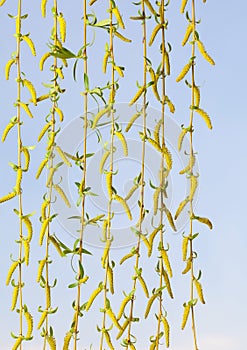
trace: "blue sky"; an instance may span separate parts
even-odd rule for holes
[[[197,17],[202,19],[198,28],[201,39],[217,64],[214,68],[200,57],[196,66],[198,83],[201,87],[202,107],[211,115],[213,130],[209,131],[199,117],[195,122],[194,142],[199,161],[200,185],[197,197],[196,211],[212,220],[214,227],[213,231],[197,226],[201,233],[195,247],[198,253],[197,268],[203,271],[202,283],[204,288],[206,305],[196,307],[200,350],[243,350],[246,339],[247,324],[246,319],[246,296],[247,290],[245,257],[247,240],[245,232],[246,190],[246,105],[246,18],[247,3],[240,1],[237,5],[221,0],[214,2],[208,0],[206,4],[197,1]],[[35,181],[36,170],[45,152],[45,143],[37,144],[37,138],[50,104],[43,104],[35,113],[35,118],[31,120],[24,116],[23,138],[28,145],[36,145],[32,159],[30,172],[23,181],[25,211],[29,212],[36,211],[33,220],[36,235],[32,244],[31,262],[28,270],[24,269],[25,297],[36,321],[38,317],[37,306],[44,303],[43,292],[35,281],[37,262],[44,254],[43,249],[38,246],[39,213],[45,180]],[[171,55],[172,73],[167,82],[168,93],[176,106],[175,116],[168,116],[172,126],[188,122],[189,91],[183,82],[176,83],[175,78],[190,56],[189,48],[180,47],[187,20],[179,13],[180,1],[171,1],[167,15],[170,21],[167,36],[173,47]],[[0,272],[0,291],[1,298],[0,321],[1,326],[0,347],[7,350],[12,343],[9,333],[18,329],[17,315],[10,311],[11,297],[11,287],[6,287],[4,283],[10,262],[9,255],[17,251],[15,240],[18,236],[17,220],[12,210],[18,203],[14,200],[1,206],[0,211],[2,266]],[[125,77],[120,83],[118,98],[121,118],[127,119],[128,115],[123,115],[124,107],[136,92],[136,80],[142,80],[141,42],[139,37],[141,30],[139,25],[128,20],[130,15],[135,15],[136,8],[130,2],[118,3],[126,23],[126,36],[134,38],[131,44],[116,42],[116,62],[126,66]],[[167,300],[166,305],[171,326],[171,350],[192,350],[192,338],[190,325],[181,333],[180,328],[182,305],[189,295],[189,280],[181,275],[183,267],[181,260],[181,232],[174,234],[168,231],[166,239],[170,242],[171,259],[174,269],[174,277],[172,281],[175,297],[174,301]],[[28,12],[29,16],[23,26],[23,32],[29,32],[37,48],[37,58],[33,58],[24,43],[22,47],[23,70],[41,94],[46,93],[42,83],[50,80],[49,63],[45,67],[45,72],[38,72],[39,59],[47,49],[51,24],[50,13],[45,20],[41,18],[39,3],[23,1],[23,13]],[[15,5],[9,1],[0,9],[1,46],[0,65],[1,103],[0,134],[15,112],[13,105],[16,97],[16,90],[13,70],[10,81],[6,82],[4,78],[4,67],[11,54],[15,50],[14,23],[6,13],[16,14]],[[53,251],[52,276],[58,276],[58,285],[54,290],[54,304],[59,306],[59,312],[54,317],[53,322],[59,350],[72,316],[71,303],[74,291],[68,290],[66,286],[74,280],[68,259],[59,259]],[[60,101],[65,117],[63,125],[65,132],[82,113],[83,107],[80,92],[84,89],[80,80],[82,65],[78,69],[78,83],[73,82],[70,66],[65,72],[65,80],[62,84],[67,88]],[[67,19],[68,27],[66,46],[76,52],[82,44],[81,19],[83,4],[61,3],[59,9]],[[0,196],[11,190],[16,177],[7,162],[16,160],[16,136],[13,132],[0,147],[1,172]],[[92,78],[92,85],[104,84],[106,79],[101,72],[101,64],[106,35],[98,30],[94,47],[89,47],[89,74]],[[97,334],[94,323],[100,322],[100,314],[97,310],[101,305],[100,297],[91,312],[81,320],[81,349],[88,348],[91,341],[97,349]],[[86,259],[88,273],[93,276],[85,289],[87,296],[103,277],[100,261],[101,248],[89,246],[95,255]],[[174,172],[171,176],[171,205],[173,212],[184,194],[185,185],[175,172],[179,171],[182,158],[178,154],[175,158]],[[155,322],[152,317],[139,329],[135,328],[140,340],[138,350],[144,350]],[[150,260],[143,258],[142,263],[151,287],[156,284],[155,267],[155,257]],[[122,289],[126,290],[126,277],[129,281],[131,265],[126,264],[126,268],[118,277],[119,291],[112,305],[116,305]],[[131,167],[125,174],[119,162],[120,176],[118,185],[124,190],[130,186]],[[73,238],[58,221],[54,226],[55,232],[69,244],[73,244]],[[101,19],[107,16],[105,12],[106,1],[100,1],[93,6]],[[35,330],[35,340],[25,345],[25,349],[41,349],[41,339]],[[141,315],[145,306],[142,291],[138,291],[139,302],[135,311]],[[158,113],[159,106],[150,93],[149,98],[152,114]],[[117,259],[128,251],[129,248],[114,249],[113,256]],[[150,50],[148,54],[157,65],[159,56]],[[80,173],[71,171],[68,178],[74,181]],[[121,228],[127,231],[127,221],[122,217]],[[177,142],[171,134],[169,140],[172,148]],[[154,25],[153,20],[148,23],[149,34]],[[95,139],[93,135],[90,147],[95,148]],[[97,212],[94,201],[89,209]],[[89,107],[95,112],[95,105],[92,100]],[[152,162],[147,175],[152,176]],[[99,157],[102,145],[97,145]],[[131,155],[135,161],[137,157],[135,152]],[[70,186],[71,196],[75,190]],[[129,142],[134,142],[131,135]],[[48,0],[48,9],[51,4]]]

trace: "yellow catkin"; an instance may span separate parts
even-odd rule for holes
[[[21,193],[21,189],[22,173],[22,169],[20,168],[18,168],[16,174],[16,182],[15,189],[17,194],[20,194]]]
[[[109,284],[111,294],[114,294],[114,282],[113,273],[113,269],[109,266],[108,265],[107,272],[107,276]]]
[[[196,161],[194,154],[193,154],[191,158],[191,159],[186,167],[179,172],[179,174],[184,174],[188,172],[190,173],[192,168],[193,168],[193,167],[195,163],[195,159]]]
[[[0,6],[3,6],[6,0],[1,0],[0,2]]]
[[[29,36],[23,35],[22,38],[27,44],[28,45],[33,56],[36,56],[36,51],[35,46],[32,40]]]
[[[176,82],[177,82],[181,81],[186,75],[189,71],[192,65],[192,62],[191,61],[185,65],[178,76],[177,75]]]
[[[122,328],[119,332],[116,338],[118,340],[120,338],[127,327],[129,323],[129,319],[126,319],[123,324],[122,327]]]
[[[108,258],[109,252],[111,245],[111,240],[109,239],[107,239],[103,253],[101,263],[102,261],[102,267],[105,268],[106,266],[106,262]]]
[[[104,56],[103,58],[102,65],[102,69],[103,73],[106,73],[107,63],[108,63],[108,59],[110,56],[110,52],[108,51],[106,51]]]
[[[142,113],[141,112],[137,112],[139,113],[134,114],[129,121],[128,125],[126,127],[125,131],[128,132],[133,125],[136,120],[140,117]]]
[[[182,247],[182,257],[183,261],[186,261],[187,257],[188,246],[189,240],[189,236],[185,236],[184,238],[183,236]]]
[[[202,217],[196,217],[197,220],[202,223],[205,224],[211,229],[213,228],[213,226],[211,222],[208,218]]]
[[[64,76],[61,68],[57,67],[56,69],[55,67],[55,71],[60,79],[64,79]]]
[[[144,292],[147,298],[149,298],[149,294],[146,283],[145,282],[145,281],[141,275],[138,275],[137,278],[140,284],[141,285]]]
[[[171,101],[168,96],[165,96],[165,102],[169,108],[170,112],[173,113],[175,112],[175,107],[173,103]]]
[[[14,192],[11,192],[8,194],[0,198],[0,203],[2,203],[9,200],[13,198],[17,195],[16,191],[12,191]]]
[[[58,185],[54,185],[54,188],[58,193],[61,197],[65,203],[70,209],[71,205],[69,201],[62,188]]]
[[[66,22],[63,16],[60,14],[61,15],[57,17],[58,23],[59,23],[60,33],[61,41],[64,43],[66,39]]]
[[[48,158],[46,158],[41,162],[36,174],[36,179],[38,179],[41,174],[42,171],[48,162]]]
[[[53,236],[49,236],[49,242],[51,242],[57,251],[60,256],[63,257],[64,255],[58,242]]]
[[[192,266],[192,261],[191,257],[187,259],[186,267],[185,268],[182,272],[182,274],[186,274],[187,273],[191,270]]]
[[[16,61],[16,59],[11,59],[6,63],[5,70],[5,79],[8,80],[9,80],[9,78],[10,70],[12,66]]]
[[[133,105],[141,96],[145,91],[146,89],[144,86],[140,88],[139,89],[132,99],[129,103],[129,106]]]
[[[195,111],[202,117],[206,124],[209,129],[212,129],[212,126],[211,121],[209,116],[205,111],[200,108],[196,108]]]
[[[166,75],[170,75],[170,62],[169,55],[167,51],[165,51],[164,56],[165,65],[166,71]]]
[[[70,332],[67,332],[64,338],[63,350],[69,350],[69,344],[71,340],[73,334],[69,331]]]
[[[40,319],[37,326],[37,329],[40,329],[42,326],[48,314],[48,311],[46,310],[44,310],[41,315]]]
[[[151,79],[153,82],[152,87],[153,93],[157,100],[160,101],[160,97],[158,92],[157,83],[157,79],[154,71],[152,67],[149,67],[149,71]]]
[[[28,171],[30,162],[30,155],[29,150],[25,147],[23,147],[22,150],[24,157],[25,163],[23,171]]]
[[[153,139],[151,138],[149,138],[147,139],[150,144],[159,152],[162,153],[162,149],[158,143]]]
[[[182,201],[181,201],[175,214],[174,219],[176,220],[182,211],[185,207],[186,205],[189,201],[189,199],[187,198],[185,199]]]
[[[40,142],[44,135],[48,130],[52,124],[50,121],[49,123],[45,124],[45,125],[41,131],[39,135],[37,140],[39,141],[37,142]]]
[[[163,316],[162,318],[162,322],[164,329],[165,337],[166,341],[166,345],[167,349],[169,347],[170,339],[170,327],[168,322],[166,318],[166,317]]]
[[[44,54],[41,58],[39,63],[39,67],[42,72],[43,70],[45,61],[52,55],[48,52]]]
[[[154,129],[154,139],[157,144],[160,144],[160,141],[159,136],[160,130],[162,123],[162,119],[160,119],[157,123]]]
[[[170,171],[172,167],[172,156],[170,152],[166,146],[163,146],[162,151],[163,154],[165,158],[168,171]]]
[[[126,140],[123,134],[121,133],[123,132],[119,132],[115,131],[115,135],[117,136],[120,141],[121,142],[124,154],[124,156],[128,156],[128,148]]]
[[[124,312],[125,308],[128,303],[132,298],[131,296],[127,295],[122,301],[121,306],[120,304],[119,311],[117,317],[118,320],[120,320]]]
[[[125,29],[124,22],[123,24],[122,16],[120,14],[118,7],[114,7],[112,10],[112,12],[116,18],[118,23],[120,27],[120,28]]]
[[[2,136],[1,141],[4,142],[9,132],[14,126],[16,123],[15,123],[9,122],[11,123],[8,123],[3,132]]]
[[[6,285],[9,285],[11,279],[14,272],[19,264],[19,261],[16,261],[12,263],[9,269],[6,279]]]
[[[211,56],[209,55],[205,49],[205,48],[203,44],[200,40],[196,40],[196,41],[199,51],[201,54],[205,59],[206,60],[212,65],[215,65],[215,63]]]
[[[23,313],[25,314],[24,315],[26,319],[27,325],[27,332],[25,337],[27,338],[31,338],[33,330],[33,318],[31,314],[27,311]]]
[[[156,12],[153,7],[149,0],[144,0],[145,5],[146,5],[149,10],[153,15],[157,15]]]
[[[110,112],[110,108],[108,105],[107,107],[101,110],[95,115],[92,126],[92,129],[95,129],[99,120],[106,114],[108,114]]]
[[[184,13],[185,8],[187,4],[188,0],[182,0],[182,3],[180,8],[180,12],[183,13]]]
[[[110,350],[115,350],[112,343],[109,333],[106,331],[104,331],[104,336],[107,344]]]
[[[46,263],[46,259],[42,259],[44,260],[40,260],[38,269],[36,281],[39,282],[40,282],[40,281],[43,271],[44,268]]]
[[[41,227],[39,239],[39,245],[41,246],[43,243],[44,236],[46,232],[49,221],[49,218],[48,218],[44,220]]]
[[[29,264],[30,247],[30,245],[29,241],[28,241],[24,239],[22,242],[23,243],[24,251],[24,257],[26,266],[30,265]]]
[[[134,344],[133,343],[129,344],[129,346],[130,350],[136,350],[136,348]]]
[[[106,312],[108,316],[109,316],[113,323],[117,328],[121,330],[122,328],[117,319],[111,308],[107,308],[109,309],[106,309]]]
[[[16,23],[16,33],[14,33],[18,35],[19,34],[20,36],[21,32],[20,34],[21,19],[20,20],[19,16],[17,16],[15,21]]]
[[[157,298],[158,294],[156,294],[158,293],[154,294],[150,297],[148,302],[146,308],[144,316],[146,318],[148,317],[151,307],[155,299]]]
[[[38,97],[37,98],[37,103],[42,101],[48,99],[50,95],[49,94],[45,94],[43,95],[42,95]]]
[[[114,195],[114,199],[120,203],[123,207],[130,221],[131,219],[132,221],[132,215],[129,207],[125,199],[120,196],[116,194]]]
[[[55,148],[57,152],[65,164],[70,167],[72,166],[68,159],[66,155],[63,151],[59,146],[56,146]]]
[[[163,267],[162,269],[162,274],[167,290],[168,293],[171,298],[173,299],[173,293],[172,291],[170,282],[169,277],[167,273]]]
[[[120,266],[122,264],[127,260],[135,255],[135,252],[131,252],[125,255],[125,256],[121,258],[120,262]]]
[[[49,169],[49,173],[47,179],[46,186],[49,187],[53,182],[53,177],[56,170],[56,168],[52,167],[50,168]]]
[[[125,37],[121,34],[118,32],[116,31],[115,30],[114,35],[117,37],[121,40],[125,42],[130,42],[128,43],[132,42],[132,40]]]
[[[205,304],[205,300],[204,298],[202,286],[200,282],[196,279],[194,279],[194,282],[197,292],[199,298],[202,303]]]
[[[200,90],[198,86],[194,86],[194,105],[197,107],[199,107],[200,101]]]
[[[54,145],[55,141],[55,132],[51,131],[50,133],[49,131],[48,137],[47,148],[48,152]]]
[[[41,216],[42,222],[45,218],[46,220],[46,211],[48,204],[49,204],[51,203],[47,200],[44,200],[41,207]]]
[[[138,188],[139,186],[138,184],[134,184],[131,188],[128,193],[125,197],[125,201],[129,200],[131,197],[135,192]]]
[[[159,31],[163,26],[162,24],[157,24],[153,30],[151,34],[149,42],[149,46],[151,46],[153,43],[156,37],[156,36]]]
[[[172,271],[170,263],[167,252],[166,251],[163,247],[160,252],[161,252],[161,256],[164,264],[166,268],[167,272],[170,278],[171,276],[172,278]]]
[[[50,349],[51,350],[56,350],[56,341],[54,337],[52,336],[47,336],[46,338],[48,345],[49,343]]]
[[[29,105],[22,102],[18,102],[18,103],[23,109],[30,118],[33,118],[33,116],[28,106]]]
[[[178,150],[181,151],[183,141],[185,136],[188,131],[185,127],[184,130],[183,128],[178,138]]]
[[[193,31],[193,24],[191,23],[189,23],[187,27],[186,32],[182,41],[182,46],[184,46],[187,42],[190,36]]]
[[[96,288],[89,298],[86,305],[85,310],[86,311],[88,311],[90,308],[95,299],[99,294],[102,291],[102,287],[97,287],[99,288]]]
[[[54,108],[56,113],[58,114],[60,121],[61,123],[63,121],[64,117],[63,113],[61,109],[57,107]]]
[[[24,338],[20,336],[20,337],[17,338],[16,341],[13,346],[11,350],[17,350],[21,344],[23,339]]]
[[[89,5],[91,6],[98,0],[90,0]]]
[[[11,310],[13,311],[15,309],[18,297],[19,291],[19,285],[15,286],[14,286],[12,295],[12,299]]]
[[[23,85],[29,90],[31,97],[31,99],[35,106],[37,105],[37,96],[36,91],[33,85],[29,80],[25,79],[23,81]]]
[[[102,226],[102,232],[103,240],[106,241],[107,237],[106,239],[107,234],[108,220],[104,220]]]
[[[152,232],[149,237],[149,241],[150,249],[148,252],[148,256],[150,257],[152,255],[153,245],[154,240],[156,236],[161,229],[160,225],[159,227],[155,228]]]
[[[141,240],[146,246],[148,250],[148,252],[149,252],[151,248],[150,247],[149,240],[147,238],[144,234],[140,234]]]
[[[190,180],[190,187],[189,200],[192,201],[194,197],[198,184],[197,177],[193,175],[191,175]]]
[[[51,299],[50,286],[46,284],[45,288],[46,296],[46,307],[49,308],[50,308],[51,304]]]
[[[171,227],[175,232],[176,230],[176,229],[172,215],[170,211],[165,207],[164,209],[169,223]]]
[[[191,306],[188,303],[185,307],[184,305],[184,310],[183,315],[181,327],[182,331],[185,328],[188,318],[190,311]]]
[[[108,172],[106,175],[106,185],[109,197],[111,198],[112,196],[112,172]]]
[[[41,11],[42,17],[44,17],[45,19],[46,15],[46,10],[47,0],[41,0]]]

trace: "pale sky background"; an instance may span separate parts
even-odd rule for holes
[[[197,83],[201,86],[201,106],[211,115],[213,130],[209,131],[199,116],[195,123],[194,143],[199,159],[200,187],[197,197],[196,213],[211,218],[214,228],[212,232],[202,225],[196,227],[201,233],[195,245],[198,253],[195,269],[203,269],[202,281],[207,305],[195,307],[200,350],[241,350],[245,349],[247,328],[246,314],[247,310],[246,297],[247,290],[246,273],[246,249],[247,241],[245,232],[246,202],[246,120],[246,40],[247,24],[246,20],[247,2],[209,1],[205,4],[197,0],[197,19],[201,18],[201,23],[198,27],[201,39],[216,62],[216,67],[210,66],[204,59],[198,58],[196,66]],[[44,293],[36,282],[37,261],[43,258],[44,248],[38,246],[40,204],[45,190],[45,179],[35,180],[36,170],[45,152],[45,142],[37,144],[37,137],[44,124],[44,119],[49,110],[49,103],[45,102],[36,109],[32,108],[35,117],[32,121],[24,114],[23,139],[24,145],[37,145],[32,152],[30,171],[23,179],[23,189],[24,212],[37,212],[33,217],[34,235],[31,248],[30,266],[24,269],[23,278],[25,282],[24,299],[34,317],[36,325],[39,315],[37,307],[44,304]],[[17,207],[17,199],[0,206],[0,241],[2,262],[0,272],[0,349],[9,350],[13,342],[9,332],[18,333],[18,314],[10,311],[12,287],[5,287],[5,279],[10,263],[9,254],[17,255],[18,223],[12,208]],[[167,37],[173,48],[171,55],[172,74],[167,80],[168,94],[176,106],[176,114],[168,117],[176,124],[188,123],[190,91],[183,82],[175,83],[176,77],[190,56],[190,47],[180,47],[187,23],[184,16],[179,13],[180,1],[172,1],[168,8],[169,27]],[[118,95],[121,112],[136,92],[136,80],[142,80],[141,25],[130,21],[129,16],[136,14],[137,8],[129,1],[117,2],[126,24],[125,36],[133,38],[131,45],[116,39],[116,62],[126,67],[125,78],[121,80]],[[192,335],[189,322],[184,332],[180,331],[183,304],[189,297],[189,279],[181,275],[184,265],[181,261],[181,229],[176,235],[167,230],[167,240],[170,244],[170,254],[174,272],[172,283],[175,299],[164,300],[171,326],[171,350],[193,350]],[[22,70],[34,84],[39,95],[46,92],[41,82],[48,83],[50,78],[49,62],[45,62],[45,72],[38,71],[39,59],[47,49],[52,21],[50,10],[52,2],[48,1],[47,16],[45,20],[41,18],[39,1],[33,2],[23,1],[23,14],[28,13],[30,17],[23,23],[23,34],[30,32],[36,46],[37,58],[32,57],[25,43],[22,44]],[[15,70],[11,72],[10,81],[6,82],[4,76],[4,67],[15,48],[15,39],[12,35],[15,29],[15,23],[6,13],[16,14],[16,3],[8,1],[0,10],[0,71],[1,86],[0,105],[0,135],[15,112],[13,105],[16,97]],[[67,286],[75,280],[68,258],[62,259],[52,250],[51,276],[58,278],[58,283],[53,291],[53,306],[60,306],[57,314],[50,318],[57,341],[57,349],[61,349],[64,335],[69,328],[72,315],[71,303],[75,296],[75,290],[68,290]],[[82,66],[80,62],[78,69],[78,83],[73,83],[71,67],[64,71],[65,79],[60,85],[67,90],[59,102],[66,119],[61,126],[66,133],[71,122],[80,116],[83,110],[81,92],[84,88],[81,80]],[[82,2],[60,2],[57,7],[63,13],[68,25],[66,46],[75,52],[82,46]],[[5,143],[0,145],[0,197],[11,190],[15,181],[15,174],[8,165],[9,161],[16,162],[16,131],[10,133]],[[99,297],[90,311],[80,320],[80,349],[98,348],[98,335],[95,324],[101,324],[101,315],[98,311],[104,301]],[[104,84],[109,78],[102,75],[101,66],[107,34],[98,29],[95,44],[88,49],[89,62],[89,74],[92,86]],[[85,301],[104,276],[100,263],[102,250],[88,245],[94,256],[85,258],[85,268],[91,278],[83,290]],[[181,167],[181,157],[175,156],[174,170],[171,175],[172,191],[171,208],[173,212],[183,198],[185,189],[184,178],[176,176]],[[137,350],[147,349],[148,339],[155,331],[155,318],[151,316],[148,321],[142,321],[133,328],[138,340]],[[117,307],[123,289],[128,293],[132,270],[130,261],[116,275],[115,289],[118,290],[111,304]],[[155,253],[152,259],[142,258],[141,265],[151,290],[157,283],[157,277],[154,271],[156,260]],[[73,238],[57,221],[53,227],[57,235],[69,245],[73,245]],[[142,291],[138,288],[135,314],[142,318],[146,302]],[[34,331],[34,341],[24,344],[23,349],[42,349],[42,340],[38,332]],[[105,10],[108,2],[99,0],[93,7],[100,20],[107,17]],[[130,186],[130,174],[133,169],[129,168],[123,183],[118,183],[120,192]],[[159,61],[157,46],[147,51],[157,68]],[[114,249],[113,256],[117,261],[131,249],[127,248]],[[150,92],[148,99],[154,115],[159,106]],[[79,172],[71,172],[68,176],[74,181],[78,180]],[[168,135],[171,147],[176,146],[176,138]],[[148,22],[149,34],[155,24],[153,19]],[[98,208],[91,207],[93,214],[98,214]],[[152,175],[152,163],[146,175]],[[126,228],[127,222],[123,216],[122,226]],[[95,147],[95,139],[92,137],[91,148]],[[29,99],[28,93],[23,93],[23,99]],[[91,100],[90,108],[95,109],[95,103]],[[125,122],[130,116],[123,115]],[[89,40],[93,30],[89,29]],[[70,188],[73,197],[73,183]],[[119,343],[115,349],[122,349]],[[147,253],[143,247],[143,257]]]

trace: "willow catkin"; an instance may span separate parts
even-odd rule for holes
[[[60,122],[62,122],[64,118],[64,117],[63,113],[61,109],[57,107],[54,108],[54,109],[57,114],[58,114]]]
[[[190,311],[191,306],[188,303],[185,307],[184,305],[184,310],[183,315],[181,327],[182,331],[185,328],[188,318]]]
[[[126,127],[125,132],[128,132],[133,125],[136,120],[142,115],[142,112],[137,112],[139,113],[134,114],[129,121],[127,126]]]
[[[172,271],[170,263],[167,252],[166,251],[163,247],[160,251],[163,262],[166,268],[167,272],[170,277],[172,277]]]
[[[138,184],[134,184],[130,189],[128,193],[125,197],[125,199],[124,197],[125,201],[129,200],[138,188],[139,186]]]
[[[43,159],[39,166],[39,167],[36,174],[36,179],[38,179],[41,174],[42,171],[48,162],[48,158],[44,158],[46,159]]]
[[[162,148],[162,152],[165,158],[166,163],[167,167],[167,170],[170,171],[172,167],[172,156],[170,152],[166,146],[164,145]]]
[[[159,231],[160,232],[162,228],[162,225],[158,226],[160,227],[155,228],[152,232],[149,237],[149,241],[150,249],[148,253],[149,258],[152,254],[153,247],[153,243],[155,238]]]
[[[41,11],[42,17],[46,17],[46,10],[47,0],[41,0]]]
[[[178,173],[180,174],[184,174],[188,172],[189,173],[191,173],[191,169],[194,167],[195,161],[196,160],[195,157],[194,153],[191,157],[191,158],[187,166]]]
[[[69,350],[69,344],[73,335],[74,334],[70,331],[68,332],[67,332],[64,338],[63,350]]]
[[[60,147],[56,145],[55,148],[57,152],[65,164],[70,167],[72,166],[66,155]]]
[[[170,111],[170,113],[174,113],[175,111],[175,107],[174,105],[167,95],[165,97],[165,102],[167,105]]]
[[[125,26],[123,22],[122,17],[119,11],[118,7],[114,7],[112,10],[112,12],[116,18],[118,23],[120,27],[120,28],[125,29]]]
[[[0,6],[3,6],[6,0],[1,0],[0,2]]]
[[[39,245],[42,246],[43,242],[44,236],[46,233],[47,228],[50,220],[50,218],[48,218],[44,220],[41,227],[39,239]]]
[[[95,116],[93,120],[92,127],[92,129],[95,129],[97,125],[97,124],[102,117],[107,114],[109,114],[110,110],[110,106],[107,106],[107,107],[99,111]]]
[[[156,75],[152,67],[149,67],[148,71],[149,71],[152,82],[153,82],[152,87],[153,93],[157,100],[160,102],[160,97],[158,92],[157,81]]]
[[[198,184],[197,177],[193,175],[191,175],[190,180],[190,187],[189,200],[192,201],[194,197]]]
[[[125,330],[129,324],[130,320],[129,322],[129,319],[126,319],[123,324],[122,327],[122,328],[119,332],[116,338],[118,340],[122,335]]]
[[[64,76],[61,68],[57,67],[56,66],[55,71],[60,79],[64,79]]]
[[[103,253],[101,261],[103,269],[104,268],[106,267],[106,263],[109,255],[109,251],[111,246],[111,240],[109,239],[107,239]]]
[[[51,150],[54,145],[55,141],[55,134],[57,134],[53,131],[50,131],[48,135],[48,140],[46,149],[49,151]]]
[[[154,129],[154,139],[157,144],[160,144],[160,140],[159,137],[160,130],[162,123],[162,119],[160,119],[156,124],[155,128]]]
[[[13,350],[17,350],[20,346],[22,342],[23,338],[24,337],[20,336],[16,339],[16,341],[13,346],[12,349]]]
[[[204,298],[202,286],[200,282],[196,279],[194,279],[194,282],[197,292],[199,298],[202,303],[205,304],[205,300]]]
[[[30,162],[30,155],[29,150],[25,147],[23,147],[22,150],[24,157],[25,164],[24,165],[23,171],[28,171]]]
[[[21,189],[22,173],[22,169],[20,168],[18,168],[16,172],[16,182],[15,189],[17,194],[20,194],[21,193]]]
[[[185,8],[187,4],[188,0],[182,0],[182,3],[180,8],[180,12],[183,13],[184,13]]]
[[[29,36],[25,35],[23,35],[22,38],[27,44],[28,45],[33,56],[36,56],[36,51],[35,46],[32,40]]]
[[[212,124],[209,116],[204,110],[200,108],[195,108],[197,109],[193,109],[202,117],[206,124],[209,129],[212,129]]]
[[[30,249],[30,245],[29,241],[28,241],[24,239],[22,241],[24,249],[24,257],[26,266],[30,265],[29,264]]]
[[[60,256],[63,257],[64,255],[64,254],[61,248],[59,243],[55,238],[54,236],[49,236],[49,242],[51,242],[57,251]]]
[[[102,63],[102,69],[103,73],[106,73],[107,63],[108,65],[108,60],[110,56],[110,54],[109,50],[107,50],[104,55]]]
[[[12,299],[11,310],[13,311],[15,309],[17,302],[19,291],[19,285],[15,286],[14,286],[12,294]]]
[[[137,92],[129,103],[129,106],[133,105],[141,96],[146,90],[146,87],[144,86],[142,86]]]
[[[144,234],[140,234],[141,239],[142,241],[146,246],[148,250],[148,252],[149,252],[151,248],[149,242],[147,238]]]
[[[14,192],[11,192],[8,194],[0,198],[0,203],[2,203],[9,200],[13,198],[17,195],[16,191],[12,191]]]
[[[211,56],[208,54],[203,44],[200,40],[196,40],[196,41],[199,51],[201,54],[205,59],[206,60],[212,65],[215,65],[215,63]]]
[[[112,173],[111,171],[107,173],[106,176],[106,185],[109,197],[110,198],[111,198],[113,193],[112,186]]]
[[[113,269],[109,266],[108,265],[107,272],[107,276],[109,284],[111,294],[114,294],[114,282],[113,273]]]
[[[62,14],[60,14],[57,18],[59,24],[60,32],[61,41],[64,43],[66,39],[66,22]]]
[[[53,182],[53,177],[56,170],[56,169],[55,167],[51,167],[50,169],[49,167],[49,171],[46,183],[46,186],[49,187]]]
[[[164,54],[164,58],[166,75],[170,75],[170,69],[171,71],[170,66],[170,62],[169,55],[167,51],[165,51]]]
[[[148,317],[151,307],[155,299],[158,297],[159,293],[156,293],[154,294],[149,298],[146,308],[144,316],[146,318]]]
[[[178,76],[177,75],[176,82],[177,82],[181,81],[186,75],[189,71],[192,65],[192,61],[191,61],[185,65]]]
[[[147,298],[149,298],[149,294],[147,286],[145,281],[141,275],[138,275],[137,278]]]
[[[45,288],[46,298],[46,304],[47,308],[50,308],[51,304],[51,299],[50,286],[46,284]]]
[[[147,139],[150,144],[159,152],[162,153],[162,149],[158,143],[153,139],[151,138],[149,138]]]
[[[42,129],[39,135],[37,140],[38,140],[39,143],[43,137],[50,127],[51,127],[52,123],[53,122],[48,122],[50,123],[46,123]]]
[[[157,14],[152,5],[150,1],[148,0],[144,0],[145,5],[146,5],[149,10],[154,16],[157,15]]]
[[[167,289],[167,291],[170,297],[173,299],[173,293],[172,291],[170,282],[169,277],[165,269],[163,267],[162,269],[162,274],[165,284],[165,285]]]
[[[9,132],[14,126],[15,125],[17,124],[12,122],[11,122],[9,123],[8,123],[3,132],[2,136],[1,141],[4,142]]]
[[[130,221],[131,219],[132,221],[132,215],[129,207],[125,199],[120,196],[116,194],[114,195],[114,199],[120,203],[123,207]]]
[[[132,40],[127,38],[118,32],[116,31],[115,30],[114,35],[117,37],[121,40],[125,42],[131,43],[132,41]]]
[[[40,319],[37,326],[37,329],[40,329],[42,326],[48,314],[48,311],[46,310],[44,310],[41,315]]]
[[[206,224],[211,230],[213,227],[212,223],[208,218],[204,217],[197,217],[199,216],[195,217],[196,220],[204,224]]]
[[[110,350],[115,350],[114,348],[109,334],[108,331],[104,331],[104,336],[106,340],[106,342]]]
[[[118,320],[120,320],[124,312],[126,306],[132,298],[130,295],[127,295],[122,301],[120,305],[119,310],[117,317]]]
[[[166,341],[166,345],[167,349],[169,347],[170,339],[170,327],[166,317],[162,316],[162,318],[161,318],[164,329],[165,337]]]
[[[33,318],[31,314],[27,311],[26,312],[25,310],[24,315],[26,319],[27,325],[27,332],[25,337],[27,338],[31,338],[33,330]]]
[[[86,311],[88,311],[93,303],[95,299],[99,294],[102,290],[102,287],[98,286],[100,287],[96,288],[89,298],[86,305],[85,310]]]
[[[186,274],[187,273],[191,270],[192,266],[192,259],[190,256],[187,260],[186,266],[184,270],[183,269],[182,274]]]
[[[188,245],[190,239],[189,236],[185,236],[184,238],[183,236],[182,247],[182,257],[183,261],[186,261],[187,257]]]
[[[189,130],[185,128],[184,127],[179,135],[178,140],[178,150],[181,151],[183,141],[185,136],[188,131]]]
[[[193,24],[191,23],[189,23],[187,27],[186,32],[182,41],[182,46],[184,46],[187,42],[190,36],[193,31]]]
[[[51,56],[50,52],[48,52],[44,54],[41,58],[39,63],[39,67],[42,72],[43,70],[45,61]]]
[[[33,116],[28,106],[29,105],[22,102],[18,102],[18,106],[19,104],[30,118],[33,118]]]
[[[200,103],[200,90],[198,86],[194,86],[194,105],[197,107],[199,107]]]
[[[127,260],[132,257],[137,253],[135,252],[131,252],[125,255],[125,256],[121,258],[120,262],[119,262],[121,266],[126,260]]]
[[[175,226],[173,218],[171,212],[165,207],[164,209],[169,223],[171,227],[174,231],[178,231],[177,230]]]
[[[151,46],[153,43],[155,39],[157,34],[159,31],[163,26],[163,24],[157,24],[153,30],[151,34],[149,42],[149,46]]]
[[[50,347],[50,350],[56,350],[56,341],[54,337],[52,336],[48,336],[47,335],[46,340]]]
[[[176,220],[189,201],[189,200],[188,196],[187,198],[182,201],[181,201],[175,214],[174,219]]]
[[[115,134],[118,138],[122,145],[123,150],[124,154],[124,156],[128,156],[128,148],[126,140],[123,134],[122,133],[122,132],[115,131]]]
[[[70,209],[71,205],[67,197],[62,188],[58,185],[54,185],[54,188],[61,197],[66,205],[67,205]]]
[[[11,59],[6,63],[5,68],[5,79],[8,80],[9,80],[9,78],[10,70],[13,64],[16,63],[16,59]]]
[[[115,326],[120,330],[122,329],[122,328],[117,319],[111,308],[107,308],[109,309],[106,309],[106,313],[110,318]]]
[[[45,259],[39,261],[39,265],[36,279],[37,282],[41,282],[40,281],[45,265],[47,260]]]

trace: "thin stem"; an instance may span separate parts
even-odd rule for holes
[[[136,248],[135,271],[137,271],[139,267],[139,261],[141,240],[142,224],[144,217],[144,204],[145,168],[145,151],[146,149],[145,144],[146,130],[147,132],[146,121],[146,101],[147,103],[146,94],[146,89],[143,95],[143,108],[142,112],[143,118],[143,139],[142,144],[141,167],[140,192],[140,212],[139,216],[138,229],[139,233]],[[147,83],[147,64],[146,60],[147,54],[147,44],[146,25],[145,2],[142,0],[141,3],[142,10],[142,14],[144,18],[142,23],[143,43],[143,58],[144,56],[143,65],[143,86],[146,87]],[[129,349],[129,345],[131,342],[131,329],[134,310],[135,293],[134,292],[132,298],[130,302],[130,307],[128,331],[127,341],[128,343],[127,350]],[[137,279],[134,279],[133,284],[132,290],[136,290]]]

